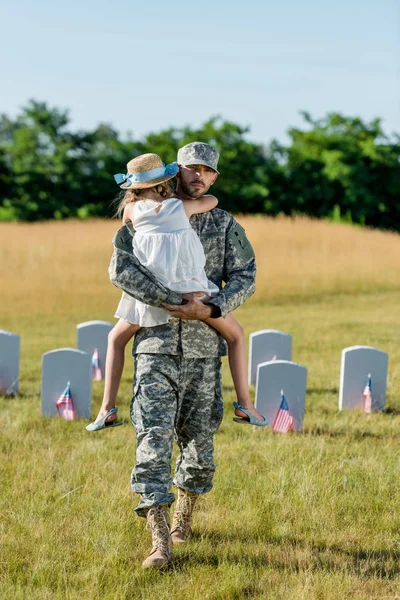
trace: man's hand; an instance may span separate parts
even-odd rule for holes
[[[181,305],[176,305],[164,304],[165,308],[172,317],[188,320],[205,320],[214,316],[216,307],[210,304],[205,304],[194,294],[182,294],[183,297],[186,301],[186,303]]]

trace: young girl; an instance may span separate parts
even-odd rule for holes
[[[182,200],[173,195],[167,182],[175,176],[179,167],[174,163],[165,167],[160,157],[154,154],[144,154],[130,161],[127,166],[128,172],[127,176],[116,175],[115,179],[126,192],[118,210],[123,213],[123,222],[131,221],[135,230],[132,244],[134,253],[143,266],[149,269],[163,285],[179,293],[194,293],[205,301],[218,294],[219,288],[207,278],[204,269],[206,260],[202,244],[189,222],[190,216],[210,211],[217,206],[218,200],[213,196],[207,195],[198,200]],[[96,420],[85,428],[90,431],[94,431],[123,424],[117,418],[116,398],[124,364],[124,353],[126,345],[141,327],[151,327],[167,323],[171,317],[166,310],[144,304],[124,292],[115,315],[120,319],[109,335],[106,364],[103,402]],[[204,321],[219,332],[227,342],[229,363],[238,401],[234,403],[237,421],[265,427],[269,423],[254,407],[248,390],[246,358],[243,330],[230,313],[225,318],[211,318]]]

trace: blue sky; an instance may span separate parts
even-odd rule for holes
[[[47,0],[9,0],[0,6],[0,47],[2,56],[0,110],[13,118],[30,97],[70,111],[72,129],[92,129],[101,122],[109,123],[124,134],[129,130],[136,137],[171,126],[198,126],[211,116],[218,115],[250,128],[249,138],[267,144],[273,137],[284,141],[287,128],[301,125],[300,109],[317,118],[334,111],[367,119],[382,117],[385,132],[400,132],[400,4],[394,0],[337,0],[331,3],[320,0],[243,1],[207,0],[201,3],[115,0],[111,2],[87,0],[58,3]]]

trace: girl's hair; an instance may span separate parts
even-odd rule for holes
[[[120,219],[123,215],[124,209],[127,204],[141,200],[146,191],[150,190],[154,190],[164,199],[173,197],[173,189],[172,185],[169,180],[155,185],[151,187],[140,189],[131,189],[121,192],[118,196],[116,200],[119,202],[116,215]]]

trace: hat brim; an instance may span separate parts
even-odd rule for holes
[[[197,159],[194,160],[189,162],[183,162],[179,163],[179,165],[184,166],[203,165],[208,167],[218,174],[219,174],[219,171],[212,166],[211,164],[206,161]]]
[[[123,190],[138,189],[144,189],[148,188],[153,187],[158,184],[166,182],[174,178],[176,174],[172,175],[166,175],[144,182],[131,182],[129,186],[123,185],[118,186]]]

